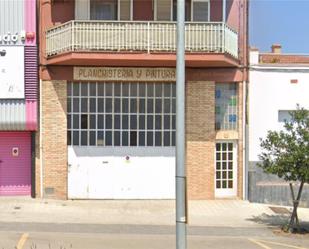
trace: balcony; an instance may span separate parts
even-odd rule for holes
[[[111,53],[115,54],[124,53],[135,53],[158,54],[175,53],[176,49],[176,22],[151,22],[136,21],[132,22],[128,21],[76,21],[74,20],[52,28],[46,31],[46,56],[48,60],[64,54],[73,53]],[[238,34],[227,26],[224,22],[187,22],[185,27],[186,49],[186,54],[222,54],[227,55],[236,61],[238,57]]]

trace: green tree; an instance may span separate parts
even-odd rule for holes
[[[268,131],[266,139],[261,139],[261,145],[262,151],[259,156],[261,163],[257,165],[263,168],[264,172],[274,174],[290,183],[289,184],[293,201],[293,211],[291,215],[289,223],[284,228],[285,231],[293,231],[296,229],[300,232],[300,227],[297,212],[298,205],[300,200],[304,184],[309,182],[309,111],[303,108],[300,108],[298,104],[296,110],[290,112],[291,117],[291,121],[285,121],[284,129],[280,131]],[[293,185],[299,185],[297,196],[295,197]]]

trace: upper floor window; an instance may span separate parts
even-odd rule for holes
[[[160,21],[177,21],[177,0],[75,0],[75,20],[134,20],[141,21],[139,20]],[[185,21],[209,21],[210,0],[185,0]]]
[[[291,112],[293,112],[293,110],[278,110],[278,122],[281,123],[287,122],[291,122],[292,119]]]
[[[90,19],[93,20],[117,20],[117,0],[107,0],[103,1],[97,0],[91,0],[90,3]]]
[[[185,21],[191,21],[191,2],[190,0],[186,0],[185,3]],[[177,21],[177,0],[173,0],[173,21]]]
[[[131,0],[75,0],[75,19],[78,20],[130,20],[131,16]]]
[[[186,0],[185,3],[185,21],[201,21],[206,22],[210,20],[209,10],[210,8],[210,4],[209,0]],[[173,20],[176,21],[177,19],[177,0],[173,0]]]
[[[209,21],[209,0],[192,0],[192,21],[200,21],[204,22]]]

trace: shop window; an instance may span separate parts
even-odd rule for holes
[[[238,124],[238,104],[237,83],[216,83],[215,92],[215,125],[216,130],[237,130]]]
[[[175,84],[167,83],[69,83],[67,88],[68,94],[67,109],[68,145],[81,146],[175,146],[176,112],[176,97]]]
[[[130,146],[137,146],[137,132],[135,131],[131,131],[130,134]]]
[[[88,129],[88,115],[82,114],[81,117],[81,124],[80,125],[81,129]]]

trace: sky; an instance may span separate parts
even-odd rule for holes
[[[294,53],[309,54],[309,0],[250,0],[249,25],[250,30],[249,31],[250,46],[256,47],[262,52],[270,52],[270,48],[272,44],[277,43],[282,44],[282,53]]]

